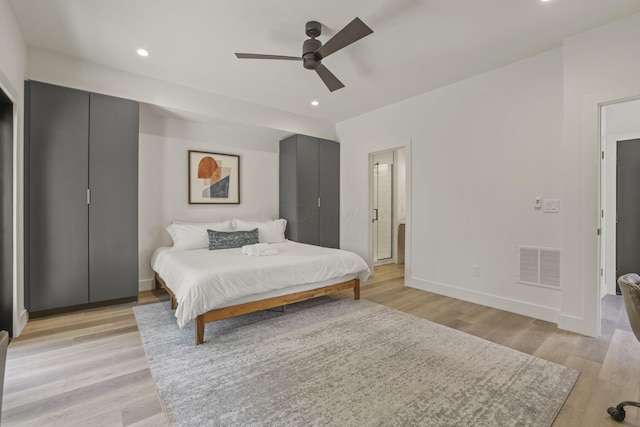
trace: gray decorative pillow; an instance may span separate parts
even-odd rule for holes
[[[225,249],[242,247],[242,246],[255,244],[259,243],[259,235],[258,228],[247,231],[241,231],[225,232],[208,229],[207,231],[209,239],[209,250]]]

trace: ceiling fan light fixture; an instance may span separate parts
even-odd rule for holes
[[[136,50],[138,55],[143,57],[147,57],[149,56],[149,52],[146,49],[140,48]]]

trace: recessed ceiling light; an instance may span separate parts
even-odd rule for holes
[[[543,2],[548,2],[551,0],[540,0]]]
[[[137,50],[137,54],[143,57],[145,57],[149,56],[149,52],[146,50],[141,48]]]
[[[313,100],[312,102],[311,100],[311,105],[315,107],[317,107],[319,105],[319,101],[315,100]]]

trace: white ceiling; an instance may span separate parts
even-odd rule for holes
[[[330,122],[338,122],[559,46],[564,38],[639,11],[640,0],[483,0],[255,0],[9,0],[28,45],[111,67],[178,83],[199,89]],[[316,20],[323,24],[323,33],[319,38],[323,43],[357,15],[375,32],[325,59],[323,63],[345,84],[346,88],[330,93],[315,72],[304,69],[298,61],[238,60],[233,52],[258,53],[301,56],[305,21]],[[150,50],[151,56],[143,59],[134,53],[139,46]],[[319,107],[310,107],[312,98],[321,102]]]

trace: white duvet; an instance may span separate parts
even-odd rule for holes
[[[217,250],[200,249],[190,250],[161,249],[156,252],[152,260],[152,267],[160,276],[175,295],[178,305],[176,312],[177,323],[181,328],[196,317],[213,309],[223,307],[241,298],[303,284],[311,284],[351,275],[359,278],[361,282],[366,281],[370,273],[367,264],[360,256],[348,251],[320,247],[288,241],[283,243],[275,243],[271,245],[278,251],[278,255],[254,257],[242,254],[240,248]]]

